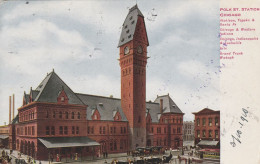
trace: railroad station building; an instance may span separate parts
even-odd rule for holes
[[[182,147],[183,141],[182,137],[183,129],[183,113],[172,99],[169,94],[159,96],[152,102],[146,102],[146,80],[147,48],[149,44],[145,25],[144,16],[136,5],[131,8],[123,24],[118,46],[119,50],[119,64],[121,68],[121,99],[117,98],[77,93],[73,92],[71,88],[60,78],[54,70],[47,75],[35,89],[31,88],[28,93],[24,92],[22,107],[18,108],[18,114],[9,125],[10,128],[9,135],[12,139],[9,147],[40,160],[46,160],[51,156],[55,156],[59,154],[66,157],[76,153],[80,157],[103,154],[103,152],[112,153],[116,153],[125,152],[133,150],[137,147],[154,146],[159,146],[176,149]]]

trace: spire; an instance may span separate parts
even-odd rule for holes
[[[130,8],[127,16],[123,24],[123,25],[122,29],[118,46],[119,47],[123,45],[128,42],[133,40],[133,36],[134,36],[138,19],[138,16],[140,16],[144,18],[143,14],[141,12],[136,4],[131,8]]]

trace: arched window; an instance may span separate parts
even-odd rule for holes
[[[70,118],[69,117],[69,113],[67,112],[64,114],[66,115],[66,119]]]
[[[78,112],[78,119],[80,119],[80,112]]]
[[[71,119],[74,119],[74,112],[72,112]]]
[[[62,112],[60,110],[59,114],[59,118],[62,119]]]

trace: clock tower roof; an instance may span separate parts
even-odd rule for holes
[[[129,9],[129,12],[123,24],[122,29],[118,46],[119,47],[132,40],[136,29],[136,25],[138,20],[138,16],[140,16],[144,18],[143,14],[142,14],[137,5],[136,5]]]

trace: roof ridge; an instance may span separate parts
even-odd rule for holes
[[[119,98],[109,97],[96,95],[87,94],[81,93],[74,93],[76,94],[88,96],[98,97],[111,99],[122,100]]]
[[[47,80],[47,81],[43,87],[42,85],[43,88],[38,94],[34,101],[37,101],[40,97],[45,88],[45,87],[48,83],[50,79],[53,74],[53,72],[49,73],[48,75],[48,72],[46,78],[43,79],[40,84],[36,89],[42,84],[45,79]],[[47,78],[48,76],[48,80]]]

